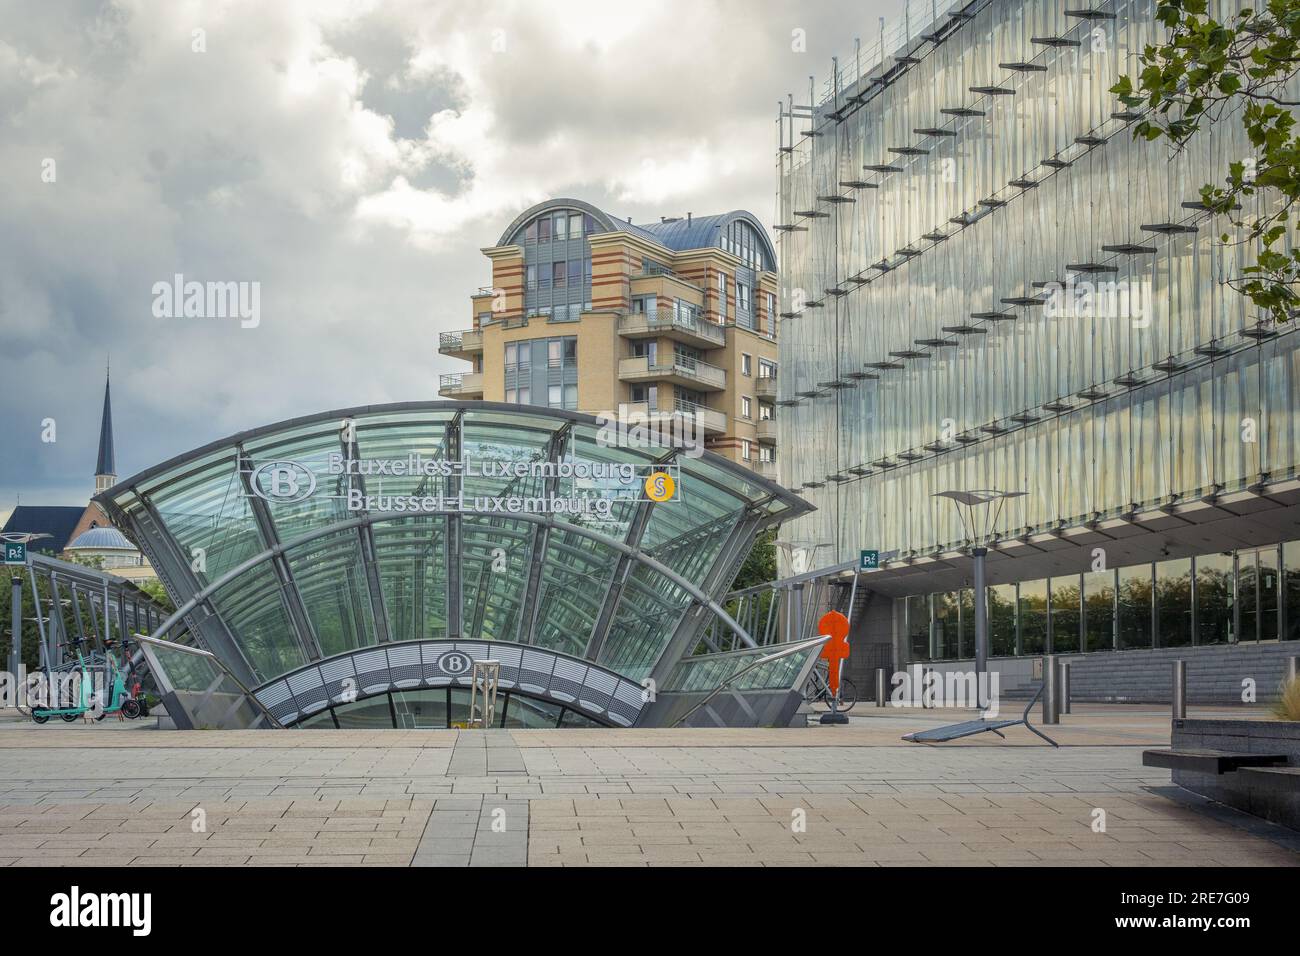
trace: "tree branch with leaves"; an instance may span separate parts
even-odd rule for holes
[[[1295,129],[1293,80],[1300,69],[1300,0],[1269,0],[1262,9],[1246,8],[1220,22],[1207,13],[1207,0],[1165,0],[1157,6],[1156,17],[1169,31],[1167,43],[1146,46],[1140,57],[1141,71],[1136,78],[1124,75],[1111,89],[1126,106],[1150,111],[1134,128],[1134,138],[1168,140],[1177,152],[1198,132],[1237,110],[1255,155],[1230,163],[1223,184],[1204,184],[1199,195],[1207,211],[1228,217],[1237,234],[1222,233],[1221,243],[1259,246],[1257,260],[1228,283],[1260,309],[1261,321],[1284,322],[1300,314],[1300,249],[1288,248],[1287,233],[1300,198],[1300,140]],[[1244,198],[1261,197],[1263,212],[1241,216]]]

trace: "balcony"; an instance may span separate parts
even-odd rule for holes
[[[724,347],[726,342],[725,328],[707,320],[688,314],[677,313],[672,308],[639,313],[628,313],[619,318],[618,333],[629,338],[665,337],[699,348],[707,349]]]
[[[775,373],[765,375],[760,375],[755,382],[755,393],[758,398],[775,401],[777,397],[777,379]]]
[[[444,398],[455,399],[483,399],[483,373],[453,373],[440,375],[439,388],[439,395]]]
[[[775,461],[765,461],[759,460],[752,463],[753,470],[760,476],[764,478],[775,482],[779,481],[779,470]]]
[[[619,402],[619,420],[632,424],[671,419],[675,415],[684,421],[686,433],[693,429],[696,420],[705,434],[724,434],[727,430],[727,417],[720,412],[679,399],[671,410],[660,408],[651,408],[648,402]]]
[[[705,434],[725,434],[727,429],[727,416],[721,412],[681,399],[677,399],[674,406],[676,411],[699,422]]]
[[[439,353],[453,357],[467,359],[472,355],[483,352],[483,333],[478,329],[469,329],[465,330],[440,333],[438,349]]]
[[[693,422],[698,421],[705,434],[724,434],[726,430],[726,416],[720,412],[679,399],[672,410],[651,409],[647,402],[619,403],[618,408],[619,420],[630,425],[657,423],[659,427],[666,430],[671,428],[674,433],[680,432],[680,425],[674,427],[671,423],[674,416],[684,420],[688,432],[693,426]]]
[[[762,443],[767,444],[775,444],[777,439],[777,433],[776,422],[774,418],[762,419],[756,423],[756,432],[758,440]]]
[[[707,391],[721,391],[726,389],[726,374],[724,370],[688,356],[675,355],[668,361],[661,357],[652,364],[648,356],[637,356],[619,359],[619,377],[622,381],[635,383],[644,382],[668,382],[688,388]]]

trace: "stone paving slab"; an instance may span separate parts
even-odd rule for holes
[[[1300,835],[1209,803],[1170,786],[1169,772],[1141,767],[1141,749],[1168,743],[1169,717],[1152,709],[1116,708],[1067,717],[1060,750],[1012,739],[943,747],[903,744],[898,735],[951,714],[883,712],[845,727],[786,730],[394,731],[96,733],[95,728],[0,730],[0,866],[52,865],[285,866],[699,866],[1007,866],[1296,865],[1300,860]]]

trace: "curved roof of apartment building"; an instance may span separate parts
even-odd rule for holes
[[[518,232],[540,214],[552,209],[576,209],[592,216],[604,232],[623,231],[638,235],[674,251],[681,251],[703,248],[721,248],[726,227],[737,221],[744,221],[751,225],[759,238],[769,262],[777,262],[776,251],[765,228],[755,215],[745,210],[735,210],[719,214],[668,219],[657,223],[635,224],[614,217],[585,201],[568,198],[555,198],[539,203],[520,213],[502,233],[498,245],[507,245],[516,242]]]

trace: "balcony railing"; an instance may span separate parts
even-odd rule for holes
[[[697,422],[704,432],[718,434],[726,432],[726,416],[721,412],[677,398],[671,411],[651,407],[648,402],[620,403],[618,407],[619,420],[630,423],[671,423],[674,418],[685,420],[689,433],[691,422]],[[659,426],[679,429],[680,425],[661,425]]]
[[[483,394],[483,373],[451,373],[439,375],[439,394],[448,397],[469,397]]]
[[[756,380],[755,385],[755,393],[760,398],[774,400],[777,396],[777,379],[774,371],[769,374],[760,374]]]
[[[440,333],[438,352],[445,354],[452,354],[482,351],[483,347],[482,333],[478,328],[458,331]]]
[[[674,408],[676,412],[693,418],[699,422],[706,432],[725,433],[727,425],[726,415],[716,410],[679,398],[674,401]]]
[[[623,315],[619,321],[619,333],[630,336],[660,333],[671,336],[674,332],[692,339],[696,339],[715,347],[725,347],[726,337],[725,328],[693,314],[671,309],[662,309],[643,312],[634,312]]]
[[[658,359],[652,364],[648,356],[637,356],[621,359],[619,363],[619,375],[621,379],[636,381],[671,380],[691,386],[701,387],[712,390],[721,390],[726,388],[726,375],[725,370],[686,355],[673,355],[671,362]]]
[[[756,432],[758,440],[766,444],[775,444],[777,434],[776,423],[773,418],[759,420],[756,424]]]

